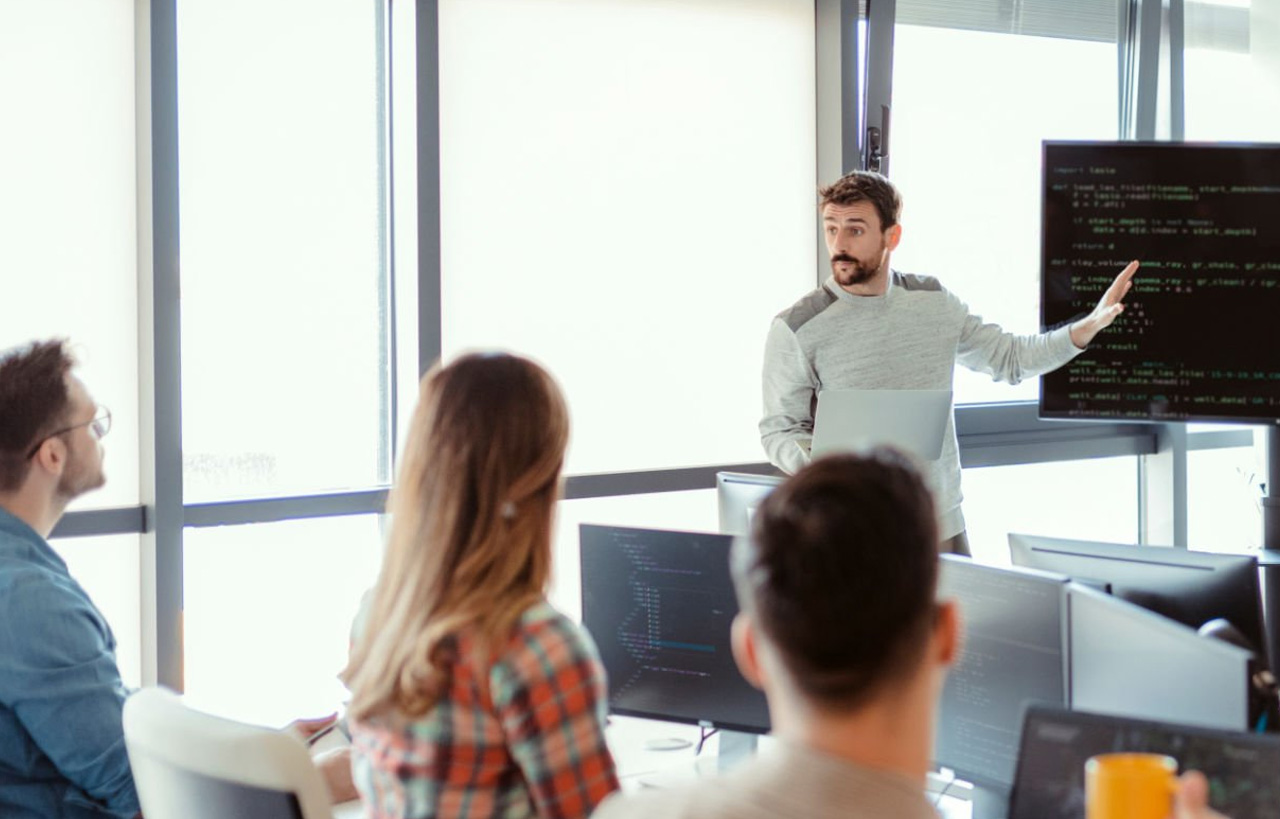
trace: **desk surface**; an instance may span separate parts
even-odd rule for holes
[[[656,779],[672,782],[715,777],[715,756],[718,752],[718,735],[708,739],[701,758],[694,755],[700,732],[696,726],[625,717],[611,717],[607,732],[608,743],[613,754],[624,793],[639,791]],[[968,819],[970,813],[968,801],[944,795],[937,806],[943,819]],[[361,816],[360,802],[356,801],[334,806],[334,819],[356,819]],[[649,750],[646,745],[650,740],[681,739],[689,743],[686,747],[670,750]],[[760,738],[761,748],[766,750],[775,740],[767,735]]]
[[[610,717],[607,738],[616,763],[623,792],[628,793],[643,789],[656,779],[671,783],[701,779],[711,780],[716,774],[715,756],[718,752],[718,735],[709,739],[700,759],[694,754],[700,730],[695,726],[626,717]],[[970,805],[966,799],[930,794],[943,819],[970,819]],[[682,749],[666,751],[646,750],[645,742],[666,738],[690,740],[691,745]],[[769,735],[760,738],[760,749],[766,753],[775,740]]]

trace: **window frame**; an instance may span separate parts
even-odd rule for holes
[[[186,528],[384,513],[388,486],[372,486],[345,492],[184,504],[182,486],[179,158],[178,153],[177,0],[136,0],[138,131],[139,358],[142,364],[141,499],[140,505],[67,513],[51,537],[142,533],[143,682],[182,688],[183,533]],[[1186,546],[1188,451],[1236,447],[1252,442],[1252,429],[1187,432],[1185,425],[1046,421],[1038,418],[1036,402],[958,405],[955,422],[965,468],[1135,455],[1139,474],[1140,539]],[[866,125],[886,126],[891,103],[892,37],[896,0],[814,0],[818,145],[815,183],[867,162]],[[392,373],[396,356],[416,356],[419,374],[440,356],[442,347],[440,197],[439,0],[382,0],[379,8],[384,98],[389,100],[392,5],[413,1],[416,12],[416,108],[417,210],[413,226],[417,232],[417,350],[397,350],[391,331]],[[1128,0],[1120,5],[1121,33],[1118,54],[1121,136],[1153,139],[1156,129],[1158,55],[1161,49],[1158,1]],[[713,488],[718,471],[770,473],[774,468],[761,462],[567,476],[565,499],[611,497]],[[1181,135],[1182,0],[1170,0],[1171,87],[1171,134]],[[385,129],[386,175],[393,180],[393,135]],[[396,231],[396,213],[387,212],[387,233]],[[866,60],[866,89],[860,87],[860,65]],[[814,283],[825,279],[825,266],[819,263]],[[865,49],[859,42],[859,26],[865,27]],[[395,436],[394,414],[387,434]]]

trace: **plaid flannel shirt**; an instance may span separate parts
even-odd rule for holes
[[[352,724],[354,778],[369,819],[412,817],[540,817],[546,819],[585,817],[619,785],[604,735],[607,695],[604,672],[589,636],[544,601],[524,612],[510,641],[487,670],[488,693],[483,690],[472,662],[468,635],[458,635],[457,656],[448,690],[429,713],[411,721],[379,719]]]

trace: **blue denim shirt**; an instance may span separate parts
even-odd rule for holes
[[[21,520],[0,508],[0,817],[7,819],[104,819],[108,817],[134,817],[140,810],[123,738],[122,709],[126,694],[115,658],[115,640],[104,618],[46,541]]]

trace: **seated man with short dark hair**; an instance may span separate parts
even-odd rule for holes
[[[105,619],[46,540],[71,499],[104,485],[103,452],[99,439],[109,430],[110,415],[95,403],[84,385],[72,372],[74,362],[61,341],[50,341],[0,353],[0,815],[8,819],[40,818],[91,819],[135,816],[140,810],[124,742],[121,717],[126,692],[115,660],[115,639]]]
[[[935,599],[938,571],[936,525],[931,498],[920,476],[904,458],[883,449],[869,456],[834,456],[815,461],[769,495],[755,513],[750,536],[734,542],[732,569],[741,611],[733,629],[735,655],[745,677],[765,690],[778,746],[726,775],[683,789],[608,800],[601,808],[599,819],[660,816],[703,819],[771,817],[843,817],[847,819],[935,819],[937,815],[922,789],[930,762],[936,706],[947,668],[957,657],[960,627],[955,602]],[[1203,777],[1191,775],[1180,793],[1179,819],[1209,819]]]

